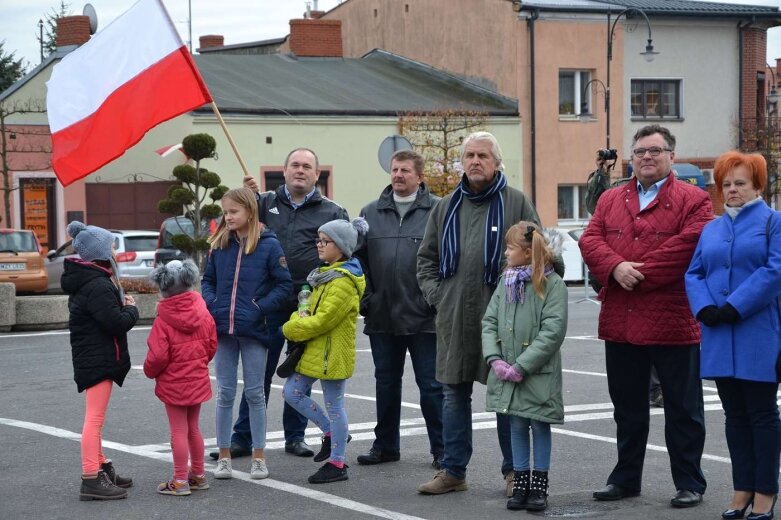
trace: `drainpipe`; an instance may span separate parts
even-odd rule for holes
[[[531,172],[531,201],[536,206],[536,98],[535,100],[536,92],[535,87],[536,83],[535,76],[535,35],[534,31],[535,25],[535,21],[539,16],[539,10],[535,9],[527,20],[528,29],[530,41],[529,47],[530,57],[530,106],[531,110],[530,112]]]
[[[738,129],[739,141],[737,145],[737,149],[742,149],[744,141],[744,127],[743,129],[744,122],[743,105],[744,99],[743,95],[744,77],[743,71],[744,55],[744,48],[742,30],[748,23],[744,25],[743,22],[738,22],[737,29],[738,29],[739,47],[739,118]]]

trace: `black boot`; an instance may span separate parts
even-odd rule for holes
[[[128,495],[127,491],[114,485],[104,471],[99,470],[96,478],[82,478],[79,500],[83,501],[96,500],[109,500],[126,498]]]
[[[535,471],[532,472],[528,499],[526,505],[526,509],[530,511],[541,511],[547,508],[548,475],[548,471]]]
[[[122,477],[117,474],[115,469],[111,460],[106,460],[101,466],[101,468],[106,474],[111,482],[118,487],[123,488],[127,488],[132,487],[133,483],[132,479],[128,477]]]
[[[530,470],[523,471],[515,471],[514,474],[512,484],[512,496],[507,503],[507,509],[514,510],[522,510],[527,508],[527,501],[529,496],[530,486]]]

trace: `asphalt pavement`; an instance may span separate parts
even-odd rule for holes
[[[182,498],[156,494],[157,484],[171,477],[172,467],[167,418],[163,406],[154,395],[154,382],[145,378],[141,370],[150,326],[139,326],[129,334],[133,367],[122,389],[115,386],[103,433],[104,447],[120,473],[135,479],[127,500],[82,503],[77,499],[80,483],[79,439],[84,407],[83,394],[78,394],[73,381],[68,331],[55,331],[0,334],[0,506],[1,520],[100,518],[145,519],[247,518],[304,519],[352,518],[431,519],[519,518],[527,515],[570,518],[639,519],[682,519],[719,518],[731,495],[730,461],[723,430],[723,415],[713,382],[704,381],[707,437],[702,466],[709,484],[702,506],[685,510],[673,509],[668,503],[674,493],[665,446],[663,410],[653,408],[641,496],[616,502],[595,502],[590,494],[603,486],[616,458],[615,427],[606,383],[603,343],[595,338],[599,304],[584,300],[584,287],[570,287],[569,328],[563,348],[565,424],[554,427],[548,511],[541,513],[507,511],[494,415],[485,412],[485,388],[476,383],[473,399],[473,456],[467,472],[469,490],[438,496],[418,495],[417,486],[433,477],[429,447],[411,367],[408,361],[404,382],[401,461],[373,466],[358,466],[355,457],[371,448],[375,415],[373,366],[368,340],[359,321],[356,370],[347,387],[347,410],[353,439],[347,450],[349,481],[313,486],[306,480],[320,465],[285,453],[281,419],[282,402],[280,380],[272,387],[268,412],[267,461],[271,478],[254,482],[248,478],[250,458],[235,459],[233,480],[215,480],[208,474],[211,488]],[[203,406],[200,425],[210,452],[215,442],[215,405],[213,399]],[[310,428],[307,441],[315,447],[320,444],[317,428]],[[215,468],[207,457],[207,473]]]

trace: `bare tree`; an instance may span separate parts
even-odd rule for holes
[[[484,130],[488,115],[482,112],[462,110],[441,110],[430,112],[406,112],[399,115],[398,127],[399,133],[409,139],[417,152],[424,156],[425,162],[424,172],[427,185],[432,192],[440,196],[450,193],[459,182],[463,171],[460,164],[460,145],[464,138],[472,132]]]
[[[7,226],[11,223],[11,194],[14,189],[12,172],[33,171],[48,169],[51,165],[50,159],[51,145],[49,130],[47,126],[32,126],[24,124],[10,124],[8,119],[15,115],[34,114],[41,114],[47,112],[43,100],[30,100],[11,103],[0,102],[0,179],[2,183],[0,190],[3,194],[4,218]],[[46,159],[41,161],[40,154],[46,154]]]

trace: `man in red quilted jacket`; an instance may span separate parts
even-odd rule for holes
[[[598,500],[616,500],[639,495],[649,424],[648,390],[651,367],[656,367],[664,397],[665,435],[676,492],[670,503],[675,507],[693,507],[701,503],[706,484],[700,465],[705,437],[703,397],[699,373],[699,327],[688,307],[684,283],[684,276],[703,227],[713,216],[711,201],[705,191],[689,183],[677,180],[671,170],[676,142],[668,128],[649,124],[634,135],[632,150],[633,180],[625,185],[608,190],[600,198],[591,221],[579,242],[583,257],[589,269],[603,286],[600,292],[601,307],[598,330],[600,339],[604,339],[607,377],[617,428],[618,461],[607,481],[607,486],[592,495]]]

